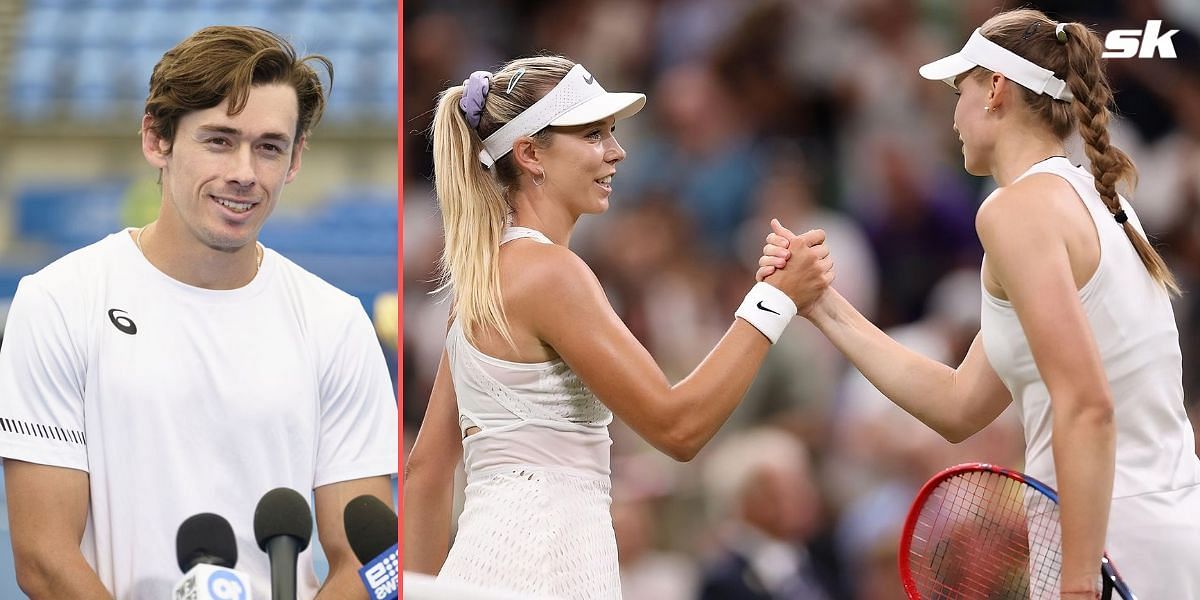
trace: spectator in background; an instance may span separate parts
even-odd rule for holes
[[[697,567],[686,554],[663,549],[659,540],[664,516],[658,504],[674,490],[675,479],[663,465],[657,463],[658,456],[648,453],[614,459],[613,498],[612,511],[620,573],[623,600],[695,600],[699,575]]]
[[[721,301],[722,272],[696,255],[677,252],[678,247],[687,243],[695,229],[679,198],[662,193],[651,193],[636,205],[616,213],[597,226],[595,249],[597,276],[606,282],[605,290],[631,331],[647,348],[670,379],[675,380],[686,376],[723,334],[728,325],[724,315],[729,311]],[[743,271],[742,281],[750,274]]]
[[[750,130],[745,116],[739,112],[732,92],[706,63],[689,63],[676,66],[662,76],[656,89],[662,121],[662,136],[649,144],[638,164],[631,168],[629,188],[631,194],[645,195],[666,192],[680,199],[680,208],[690,215],[698,230],[700,247],[709,259],[724,259],[735,255],[734,241],[737,225],[745,219],[752,205],[751,198],[763,169],[765,157]]]
[[[858,0],[847,7],[852,25],[828,52],[833,68],[829,75],[838,107],[836,141],[833,150],[838,153],[837,170],[840,189],[844,190],[843,206],[868,223],[885,219],[887,197],[894,193],[895,165],[885,153],[889,150],[903,154],[905,174],[923,194],[935,191],[945,183],[937,172],[939,152],[946,136],[936,118],[939,113],[926,110],[926,105],[945,106],[945,100],[934,97],[908,75],[926,57],[942,50],[938,36],[919,19],[918,0]]]
[[[898,542],[904,521],[919,487],[892,480],[879,482],[869,490],[856,497],[844,507],[839,516],[836,532],[838,555],[841,559],[850,593],[847,597],[856,600],[908,600],[898,573]]]
[[[920,317],[927,302],[927,297],[935,282],[957,267],[978,265],[982,251],[973,232],[974,205],[964,187],[923,176],[918,157],[909,149],[904,139],[880,137],[873,163],[882,166],[884,189],[876,199],[877,212],[868,217],[865,225],[879,269],[881,289],[887,290],[888,301],[879,307],[877,319],[880,325],[887,326],[910,322]]]
[[[704,600],[744,599],[749,600],[833,600],[841,597],[841,574],[828,533],[822,527],[824,507],[812,473],[807,448],[794,436],[778,429],[762,427],[741,431],[721,440],[706,458],[703,476],[707,499],[718,524],[720,550],[704,569],[700,597]]]
[[[266,597],[270,588],[268,561],[252,536],[254,507],[265,492],[284,485],[314,499],[318,533],[331,568],[319,592],[309,549],[299,557],[299,597],[366,598],[343,526],[343,510],[350,498],[369,493],[391,504],[391,475],[396,472],[396,405],[386,365],[370,321],[357,299],[325,283],[256,241],[285,186],[298,175],[305,145],[324,108],[326,92],[311,62],[332,66],[321,56],[298,57],[289,42],[260,28],[218,26],[201,29],[164,54],[152,73],[141,128],[142,153],[162,178],[159,217],[144,228],[119,231],[23,279],[13,301],[0,358],[0,438],[18,583],[31,598],[110,598],[133,600],[165,598],[180,575],[172,541],[181,522],[198,512],[215,512],[230,520],[238,540],[238,568],[249,575],[256,596]]]

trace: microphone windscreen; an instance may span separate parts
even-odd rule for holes
[[[177,561],[181,571],[185,573],[199,563],[211,564],[232,569],[236,566],[238,557],[236,540],[231,526],[225,518],[212,513],[201,513],[188,518],[180,526],[177,532],[176,545]]]
[[[312,533],[312,517],[307,500],[298,492],[290,488],[280,487],[267,492],[257,504],[254,515],[254,533],[259,546],[265,553],[268,541],[281,535],[292,536],[300,541],[299,551],[303,551],[308,546]]]
[[[361,495],[348,502],[344,510],[344,528],[350,545],[354,553],[361,563],[366,564],[398,543],[398,516],[380,499],[372,495]]]

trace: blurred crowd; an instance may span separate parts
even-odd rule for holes
[[[609,213],[581,220],[571,246],[596,271],[614,307],[674,382],[690,372],[730,325],[735,308],[749,286],[772,216],[796,231],[825,229],[838,276],[834,285],[863,312],[905,345],[956,366],[979,328],[981,247],[974,231],[974,212],[993,184],[965,173],[952,119],[955,97],[949,87],[918,78],[917,67],[958,49],[975,27],[999,10],[1019,5],[989,0],[612,0],[590,2],[438,0],[404,3],[404,427],[408,446],[419,427],[444,341],[448,303],[436,288],[435,266],[442,240],[427,133],[437,94],[447,86],[517,56],[553,51],[585,64],[610,91],[645,91],[649,108],[618,127],[616,135],[629,155],[618,167]],[[908,508],[920,484],[939,469],[970,460],[1021,468],[1023,439],[1012,410],[969,441],[953,446],[887,401],[807,323],[798,319],[770,354],[750,392],[719,435],[691,464],[677,464],[654,451],[618,422],[613,424],[613,509],[626,598],[811,598],[879,600],[904,597],[897,573],[897,540]],[[1037,1],[1053,19],[1084,22],[1099,31],[1142,28],[1148,19],[1163,19],[1178,58],[1108,60],[1119,110],[1112,137],[1140,167],[1141,183],[1128,196],[1186,292],[1175,303],[1184,355],[1185,393],[1194,424],[1200,421],[1200,188],[1200,5],[1180,0],[1087,1]],[[1071,159],[1086,162],[1076,140]]]

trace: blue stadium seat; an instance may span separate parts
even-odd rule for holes
[[[118,85],[121,74],[120,65],[124,62],[127,55],[119,50],[105,46],[85,47],[70,59],[75,69],[73,83],[69,93],[70,105],[73,113],[92,119],[106,119],[115,117],[118,113],[117,99],[119,95]]]
[[[79,12],[80,28],[74,33],[78,38],[81,45],[85,47],[96,46],[116,46],[127,38],[127,28],[129,21],[129,11],[124,7],[105,6],[97,5]]]
[[[9,302],[14,295],[20,279],[25,275],[36,271],[38,269],[28,265],[0,263],[0,303]],[[7,521],[4,521],[0,526],[6,525]],[[4,323],[0,323],[1,330]],[[0,498],[1,503],[4,498]]]
[[[22,238],[50,245],[63,253],[88,245],[121,228],[121,206],[128,182],[122,181],[30,185],[17,192],[15,206],[16,234]]]
[[[27,46],[18,49],[11,73],[11,83],[20,85],[41,84],[48,84],[53,81],[58,64],[58,52],[55,48]]]
[[[396,255],[398,218],[395,195],[385,189],[364,188],[343,191],[310,213],[298,215],[277,214],[264,227],[261,237],[263,243],[335,286],[357,297],[369,311],[377,294],[394,291],[398,263]]]
[[[46,8],[31,8],[25,12],[18,37],[20,45],[27,47],[42,47],[51,46],[58,40],[63,23],[68,14],[67,10],[59,8],[48,7]]]
[[[27,0],[6,93],[15,118],[27,121],[65,116],[90,120],[122,118],[145,97],[145,80],[162,53],[182,38],[207,25],[224,23],[260,26],[284,35],[295,43],[300,51],[326,54],[334,58],[337,74],[335,93],[329,111],[331,122],[369,119],[394,120],[396,70],[376,53],[395,56],[396,12],[391,0],[265,0],[249,3],[239,0]],[[77,110],[69,114],[59,108]]]
[[[87,0],[30,0],[26,5],[27,10],[36,10],[46,8],[56,8],[77,9],[87,4]]]

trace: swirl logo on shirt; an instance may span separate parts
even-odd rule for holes
[[[110,309],[107,314],[113,325],[121,332],[130,335],[136,335],[137,331],[137,326],[127,315],[125,311],[118,309]]]

